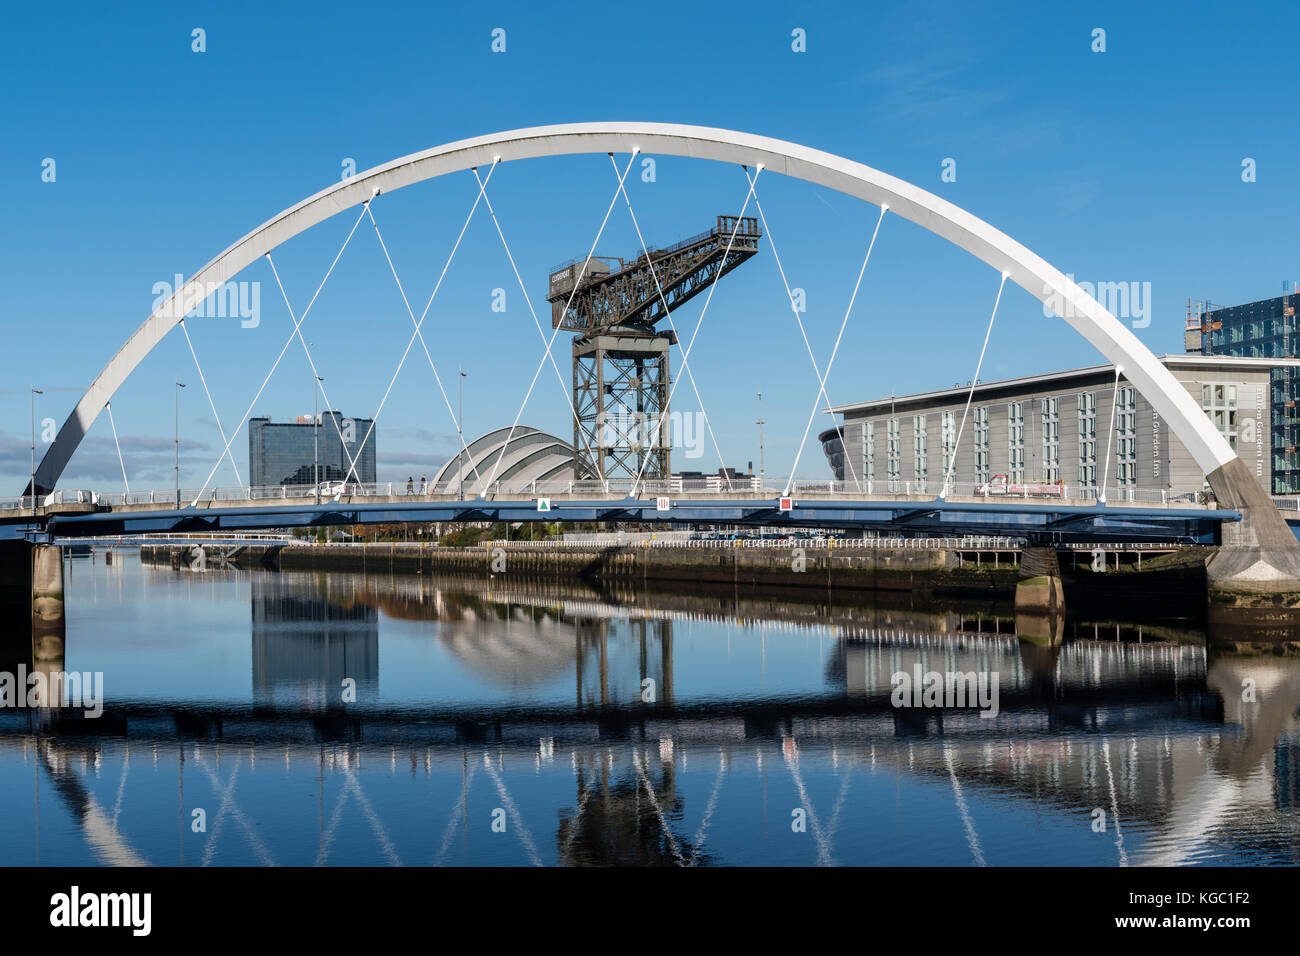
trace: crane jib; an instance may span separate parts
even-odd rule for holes
[[[588,333],[616,327],[641,328],[652,334],[655,324],[756,253],[761,233],[757,218],[721,215],[712,229],[661,249],[650,248],[631,260],[594,256],[587,260],[575,260],[550,274],[547,299],[552,305],[552,327]]]

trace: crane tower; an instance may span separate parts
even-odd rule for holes
[[[636,478],[659,479],[671,476],[670,436],[667,422],[670,381],[669,349],[676,340],[672,330],[656,328],[658,322],[755,254],[761,234],[756,217],[718,216],[712,229],[662,249],[652,249],[633,260],[594,256],[585,263],[577,259],[550,274],[548,300],[552,305],[552,327],[578,332],[573,341],[573,380],[575,476],[580,479]],[[655,436],[656,420],[664,420]]]

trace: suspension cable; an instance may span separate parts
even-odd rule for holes
[[[1117,409],[1118,387],[1122,368],[1117,364],[1115,368],[1115,374],[1112,395],[1110,423],[1108,431],[1106,455],[1103,467],[1103,481],[1098,502],[1105,505],[1112,445]]]
[[[111,402],[105,402],[105,409],[107,410],[114,441],[118,456],[122,472],[125,490],[126,494],[130,494],[129,484],[116,428],[111,409]]]
[[[354,462],[354,457],[348,449],[348,443],[344,437],[338,415],[334,414],[336,410],[325,389],[324,378],[320,374],[307,342],[299,330],[296,335],[302,346],[313,375],[316,388],[325,400],[325,407],[340,440],[340,446],[351,467]],[[269,251],[266,257],[291,317],[294,313],[282,281]],[[313,478],[319,485],[319,473]],[[317,427],[317,423],[313,422],[313,428]],[[359,449],[357,458],[361,455]],[[364,448],[364,440],[361,447]]]
[[[842,321],[836,341],[823,374],[819,375],[819,393],[815,400],[796,453],[783,495],[788,495],[796,474],[800,458],[820,402],[824,398],[829,406],[829,399],[825,391],[825,383],[828,379],[857,296],[885,214],[888,210],[888,204],[881,204],[880,213]],[[850,459],[845,450],[844,454],[846,462]]]
[[[682,350],[680,338],[658,276],[658,271],[655,267],[625,187],[621,191],[649,269],[671,330],[677,343],[679,352]],[[683,371],[690,380],[698,404],[725,478],[728,490],[732,490],[731,478],[727,473],[721,451],[695,379],[687,361],[683,358]],[[617,166],[611,154],[610,160],[617,175]],[[719,265],[720,270],[725,264],[725,258]],[[635,486],[630,493],[635,496]]]
[[[406,309],[415,327],[412,335],[382,397],[361,444],[363,448],[375,426],[416,339],[420,340],[449,414],[456,425],[460,447],[458,451],[458,469],[464,469],[459,457],[467,452],[460,424],[452,410],[448,396],[422,334],[422,327],[466,232],[480,201],[486,199],[484,190],[499,160],[495,158],[486,180],[480,180],[478,193],[419,320],[416,320],[403,285],[397,273],[386,244],[369,207],[367,212]],[[478,478],[478,470],[471,457],[470,464]],[[354,461],[349,472],[350,477],[355,467]],[[477,168],[473,173],[478,181]]]
[[[988,325],[972,382],[968,393],[956,439],[945,476],[943,487],[938,499],[945,500],[951,485],[951,477],[956,461],[961,439],[972,401],[975,389],[978,385],[983,362],[1004,288],[1010,273],[1003,270],[998,291]]]
[[[542,342],[547,344],[547,337],[542,327],[509,245],[505,237],[491,200],[484,194],[484,200],[501,242]],[[558,383],[573,416],[574,422],[578,423],[578,414],[570,391],[550,349],[548,347],[547,356],[556,374]]]
[[[483,487],[481,496],[485,497],[494,479],[543,367],[550,356],[554,341],[560,329],[560,325],[556,324],[548,341],[546,352],[538,366],[505,441],[495,461],[487,483]],[[569,297],[563,314],[567,314],[581,284],[581,278],[587,276],[587,269],[620,193],[617,189],[611,199],[591,247]],[[619,189],[628,174],[640,147],[635,147],[620,180]],[[603,479],[598,465],[598,475]]]
[[[209,388],[186,324],[183,317],[179,322],[192,355],[203,388],[223,442],[225,441],[226,435]],[[227,445],[226,455],[229,459],[235,474],[237,486],[243,487],[242,479],[237,465]]]
[[[816,358],[797,307],[792,290],[785,272],[759,197],[755,196],[755,205],[780,275],[782,279],[792,311],[814,369],[814,373],[821,381],[821,370]],[[861,493],[863,486],[851,459],[845,451],[845,460],[850,472],[851,479]],[[832,405],[823,383],[819,397],[825,400],[827,407]],[[888,209],[888,204],[882,204],[882,212]]]
[[[683,355],[683,364],[688,363],[690,353],[707,314],[715,290],[723,270],[719,268],[710,285],[704,305]],[[754,195],[754,185],[758,175],[756,172],[754,179],[749,181],[749,188],[728,240],[722,259],[724,264],[729,255],[742,220],[750,202]],[[664,410],[661,409],[646,448],[646,452],[633,484],[634,489],[639,485],[650,455],[658,440],[664,417]],[[680,380],[674,380],[671,385],[665,407],[671,407],[672,399]],[[764,167],[760,164],[756,168],[760,173]]]
[[[294,329],[284,343],[276,359],[242,417],[238,425],[226,441],[225,447],[213,467],[198,494],[189,507],[194,507],[207,489],[232,441],[243,428],[248,418],[302,324],[306,318],[324,286],[351,240],[365,213],[363,208],[313,296],[301,316],[295,319]]]

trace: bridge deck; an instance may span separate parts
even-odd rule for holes
[[[550,498],[483,498],[461,501],[452,496],[343,496],[318,503],[306,497],[203,502],[195,507],[176,508],[170,503],[102,506],[89,504],[55,505],[39,509],[36,515],[0,511],[0,538],[123,536],[176,532],[211,532],[346,525],[483,521],[613,522],[682,522],[725,525],[847,529],[866,532],[929,535],[997,534],[1063,541],[1119,541],[1152,540],[1217,544],[1221,522],[1241,520],[1240,512],[1185,505],[1113,503],[1005,497],[939,499],[919,496],[852,497],[814,493],[793,498],[790,509],[782,512],[777,499],[752,495],[670,497],[668,510],[658,510],[659,500],[624,497],[595,498],[561,494]]]

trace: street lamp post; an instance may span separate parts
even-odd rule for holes
[[[458,413],[457,417],[458,437],[458,500],[463,500],[463,452],[464,448],[463,435],[463,381],[467,374],[462,367],[458,366]]]
[[[31,475],[30,492],[32,499],[31,511],[32,515],[36,514],[37,493],[35,483],[35,426],[34,403],[35,395],[44,393],[41,389],[31,386],[30,390],[31,416]]]
[[[764,450],[763,429],[764,421],[762,411],[762,394],[761,391],[757,393],[759,408],[759,415],[756,423],[759,429],[760,457],[760,485],[762,485],[764,478]]]
[[[318,407],[319,399],[320,384],[324,378],[317,375],[315,379],[316,386],[313,391],[314,401],[313,428],[314,463],[314,495],[316,504],[320,505],[319,456],[319,411]]]
[[[174,394],[174,442],[175,452],[174,459],[175,481],[175,497],[176,509],[180,508],[179,483],[179,389],[187,387],[177,379],[175,383]]]

